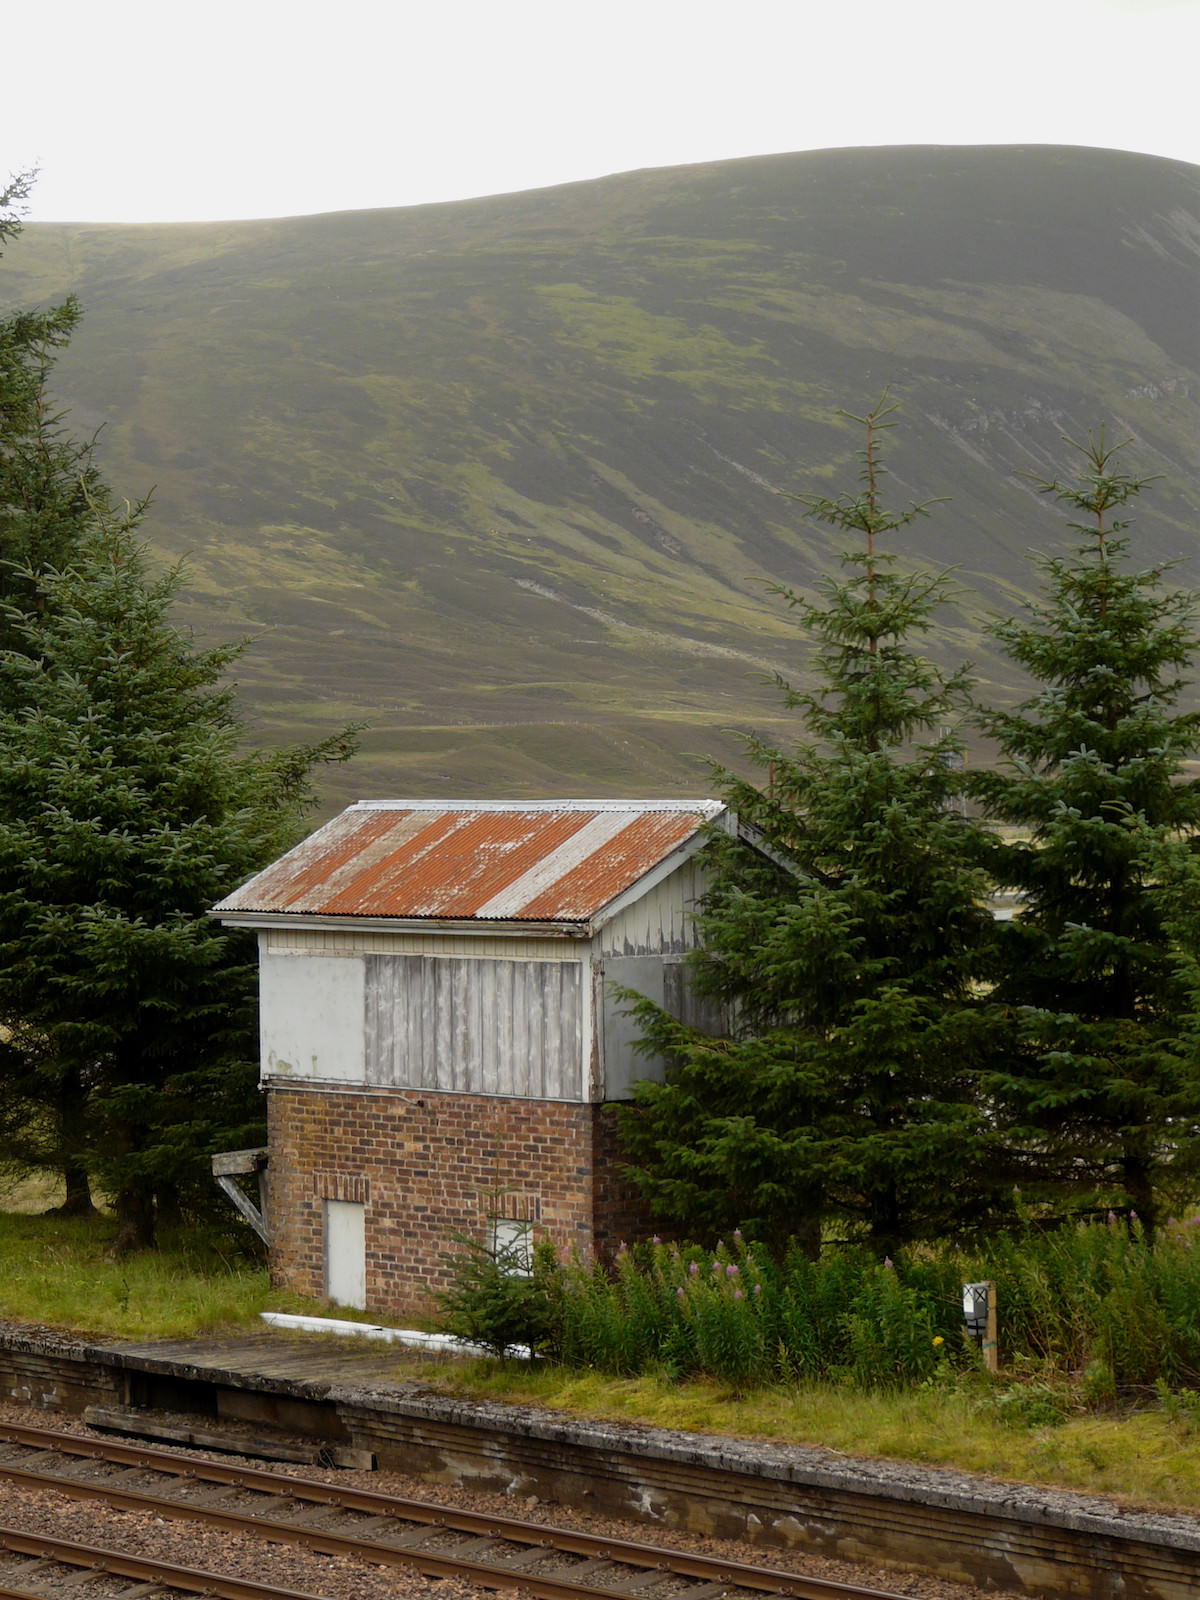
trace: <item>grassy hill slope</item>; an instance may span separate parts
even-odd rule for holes
[[[130,497],[157,485],[147,536],[165,553],[190,559],[185,616],[203,637],[261,633],[241,672],[247,697],[268,737],[318,729],[357,714],[373,722],[365,753],[331,794],[672,793],[704,790],[706,754],[737,760],[737,729],[787,730],[767,674],[804,678],[805,646],[769,583],[807,587],[835,569],[836,551],[782,494],[848,487],[859,439],[835,408],[864,409],[890,384],[905,410],[889,459],[897,498],[952,497],[912,530],[912,556],[958,566],[965,596],[945,618],[943,647],[1003,690],[1009,672],[980,637],[981,618],[1031,587],[1026,551],[1055,542],[1062,524],[1019,473],[1060,471],[1068,456],[1058,437],[1100,424],[1135,437],[1137,467],[1163,476],[1139,509],[1137,535],[1146,559],[1181,558],[1199,582],[1200,167],[1085,148],[910,148],[812,152],[638,173],[532,193],[437,206],[261,222],[160,227],[31,225],[0,267],[0,302],[30,304],[76,289],[88,315],[59,373],[76,431],[103,426],[101,454],[113,486]]]

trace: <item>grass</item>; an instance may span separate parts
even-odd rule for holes
[[[678,1381],[657,1375],[627,1378],[508,1362],[446,1358],[357,1343],[347,1348],[383,1364],[388,1377],[463,1396],[547,1407],[577,1416],[755,1438],[990,1474],[1007,1479],[1113,1495],[1128,1503],[1200,1511],[1200,1399],[1138,1409],[1068,1413],[1058,1425],[1037,1425],[1036,1410],[999,1404],[999,1390],[980,1374],[952,1384],[867,1395],[836,1385],[787,1386],[736,1394],[715,1383]],[[10,1209],[0,1213],[0,1315],[15,1321],[73,1329],[88,1337],[132,1340],[192,1337],[261,1329],[260,1312],[272,1309],[371,1321],[377,1318],[270,1288],[264,1268],[217,1236],[167,1237],[158,1251],[114,1261],[106,1253],[116,1226],[107,1216],[80,1222],[35,1213],[57,1197],[46,1189],[23,1189],[5,1198]]]
[[[70,1219],[42,1214],[62,1197],[37,1179],[5,1195],[0,1218],[0,1319],[73,1330],[85,1337],[128,1340],[186,1338],[261,1329],[261,1312],[269,1310],[371,1322],[379,1320],[374,1312],[359,1312],[271,1287],[262,1260],[245,1252],[254,1244],[215,1232],[190,1231],[163,1235],[159,1249],[114,1259],[107,1254],[116,1232],[116,1221],[104,1212],[91,1219]]]
[[[622,1379],[500,1362],[440,1363],[438,1386],[469,1397],[548,1407],[580,1416],[686,1430],[734,1435],[986,1474],[1010,1480],[1113,1496],[1124,1504],[1200,1512],[1200,1423],[1156,1409],[1072,1415],[1057,1426],[1014,1427],[990,1397],[988,1386],[941,1392],[933,1388],[867,1395],[846,1388],[822,1385],[764,1389],[741,1397],[704,1382],[681,1383],[652,1376]]]

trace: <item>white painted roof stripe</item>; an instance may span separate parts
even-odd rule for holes
[[[525,906],[583,863],[599,849],[613,840],[630,824],[630,813],[626,810],[596,816],[571,837],[529,868],[509,885],[475,910],[474,916],[484,919],[500,919],[519,916]]]

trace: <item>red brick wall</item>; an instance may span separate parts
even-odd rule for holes
[[[548,1236],[562,1249],[608,1248],[645,1233],[645,1220],[629,1187],[614,1174],[615,1136],[612,1107],[408,1090],[320,1090],[273,1086],[269,1093],[269,1208],[273,1278],[278,1285],[318,1298],[324,1291],[323,1202],[328,1199],[355,1201],[365,1205],[368,1307],[391,1312],[427,1310],[432,1292],[447,1282],[441,1255],[452,1248],[453,1233],[484,1239],[490,1215],[512,1216],[533,1221],[535,1237]]]
[[[613,1254],[621,1241],[632,1242],[650,1236],[653,1231],[653,1218],[633,1185],[621,1175],[622,1155],[619,1147],[617,1107],[612,1104],[593,1105],[594,1220],[596,1250]]]

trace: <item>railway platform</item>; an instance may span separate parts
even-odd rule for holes
[[[1137,1511],[1093,1497],[811,1448],[575,1418],[538,1408],[463,1400],[400,1373],[395,1348],[269,1330],[222,1339],[90,1342],[57,1330],[10,1326],[0,1329],[0,1392],[19,1404],[79,1414],[92,1405],[161,1411],[322,1439],[431,1484],[453,1482],[527,1499],[557,1502],[635,1521],[778,1548],[807,1548],[823,1554],[934,1572],[955,1580],[1068,1600],[1196,1600],[1200,1593],[1200,1517]]]

